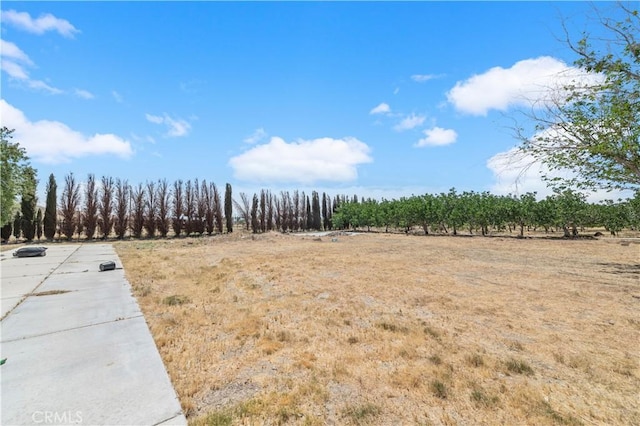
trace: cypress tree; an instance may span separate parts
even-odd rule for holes
[[[232,189],[231,184],[227,183],[225,190],[225,199],[224,208],[226,223],[227,232],[229,233],[233,232],[233,210]]]
[[[42,210],[38,209],[36,217],[36,236],[38,240],[40,240],[42,236],[43,232],[43,219]]]
[[[0,229],[0,238],[1,238],[3,243],[4,243],[8,242],[12,234],[12,230],[13,230],[11,221],[10,221],[1,228]]]
[[[44,235],[47,240],[51,240],[55,237],[57,220],[57,186],[54,174],[50,174],[48,184],[46,190],[46,202],[44,220]]]
[[[20,238],[21,234],[21,229],[22,219],[21,215],[19,211],[17,211],[14,217],[13,228],[13,235],[17,241]]]

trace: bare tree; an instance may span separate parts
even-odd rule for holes
[[[201,187],[200,196],[205,207],[205,230],[208,236],[212,235],[215,229],[214,203],[211,191],[211,186],[207,184],[206,180],[203,180]]]
[[[116,197],[116,216],[114,224],[114,230],[118,239],[123,239],[126,233],[128,226],[128,221],[130,194],[130,189],[127,181],[118,178],[116,184],[115,199]]]
[[[282,223],[281,219],[282,217],[283,211],[281,199],[279,199],[276,195],[274,203],[275,213],[275,224],[276,230],[283,230],[281,229]]]
[[[274,212],[273,197],[270,191],[268,191],[267,194],[267,203],[266,207],[267,211],[266,220],[267,231],[272,231],[273,229],[273,220]]]
[[[178,237],[180,236],[184,228],[184,222],[183,218],[184,210],[183,180],[179,180],[174,182],[173,201],[173,215],[172,226],[175,236]]]
[[[75,217],[76,215],[76,211],[80,203],[80,189],[72,173],[65,177],[65,185],[61,199],[61,207],[62,221],[61,232],[67,240],[71,240],[76,231],[77,225]]]
[[[98,207],[98,213],[100,217],[100,227],[102,235],[102,239],[107,239],[112,230],[114,222],[113,219],[113,197],[114,183],[113,178],[102,176],[102,186],[100,190],[100,201]]]
[[[267,229],[266,220],[267,210],[266,206],[267,200],[266,201],[267,197],[266,191],[262,188],[260,195],[260,216],[259,214],[260,220],[259,218],[260,228],[261,232],[265,233]]]
[[[297,231],[300,226],[300,196],[298,190],[294,190],[292,200],[293,206],[293,212],[289,218],[289,228],[293,231]],[[303,197],[304,199],[304,192]],[[290,203],[287,204],[290,205]]]
[[[221,197],[216,185],[213,182],[209,185],[212,187],[210,191],[212,198],[215,221],[215,223],[218,231],[221,235],[223,232],[223,207]]]
[[[201,191],[201,187],[199,184],[198,179],[196,179],[194,185],[194,192],[195,214],[195,219],[194,228],[196,233],[200,236],[204,233],[206,228],[205,221],[206,213],[207,209],[206,202]],[[206,188],[206,182],[202,181],[205,185]]]
[[[186,235],[189,236],[194,232],[194,225],[193,221],[195,214],[195,196],[192,183],[189,179],[185,184],[185,196],[184,213],[186,217],[185,230]]]
[[[89,174],[85,190],[85,205],[83,218],[84,230],[87,239],[91,240],[94,236],[97,228],[98,220],[98,194],[95,182],[95,177],[93,174]]]
[[[132,200],[133,204],[132,209],[132,222],[131,226],[132,230],[132,233],[135,238],[141,238],[143,232],[145,220],[145,190],[142,184],[138,184],[138,186],[132,190]]]
[[[157,203],[158,211],[157,223],[159,234],[160,232],[161,237],[166,238],[170,228],[170,191],[166,179],[158,180],[157,193]]]
[[[251,204],[248,197],[246,193],[240,192],[240,196],[242,204],[238,203],[234,198],[233,200],[233,204],[240,213],[245,223],[245,228],[249,231],[251,216]]]
[[[144,228],[146,229],[148,237],[155,237],[157,226],[157,215],[158,207],[157,203],[155,182],[150,181],[146,183],[146,198],[145,203],[144,224]]]

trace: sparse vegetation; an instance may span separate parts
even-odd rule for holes
[[[453,424],[461,417],[478,424],[567,424],[586,423],[629,424],[640,423],[635,405],[640,379],[638,360],[630,350],[629,341],[640,335],[636,312],[636,244],[622,246],[609,239],[597,241],[425,238],[375,233],[340,239],[337,244],[319,244],[310,239],[270,232],[252,240],[252,233],[241,231],[196,239],[148,240],[116,243],[116,247],[190,423],[211,424]],[[169,305],[164,301],[171,296],[186,303]],[[367,414],[365,403],[375,406],[375,415]]]
[[[173,295],[171,296],[165,297],[162,301],[163,304],[171,306],[177,305],[181,305],[190,302],[190,300],[187,296],[179,295]]]
[[[517,374],[530,375],[534,374],[533,368],[524,360],[508,359],[505,364],[508,371]]]

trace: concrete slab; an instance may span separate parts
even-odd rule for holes
[[[172,387],[143,317],[131,319],[16,341],[3,343],[0,356],[8,360],[2,367],[2,424],[43,424],[41,417],[48,413],[57,413],[59,417],[66,416],[67,420],[56,424],[127,425],[157,424],[179,416],[181,412],[175,393],[166,391]]]
[[[23,297],[3,297],[0,301],[0,318],[4,317],[10,311],[22,301]]]
[[[89,244],[85,245],[57,245],[50,247],[46,257],[2,259],[2,314],[9,312],[0,324],[0,357],[8,360],[0,369],[1,424],[164,424],[187,425],[178,400],[144,319],[122,270],[98,272],[97,267],[102,261],[113,260],[122,265],[113,249],[109,244]],[[24,298],[20,293],[28,294],[34,292],[54,292],[47,295],[30,295],[14,309],[9,310]],[[49,262],[58,258],[58,265]],[[48,263],[36,261],[46,259]]]

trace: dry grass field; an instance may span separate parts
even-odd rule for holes
[[[519,424],[640,424],[640,240],[622,244],[620,239],[570,240],[404,236],[395,234],[368,234],[315,238],[272,233],[256,236],[235,234],[208,238],[122,242],[114,243],[189,420],[192,424],[373,424],[377,425],[422,424],[436,425]]]

